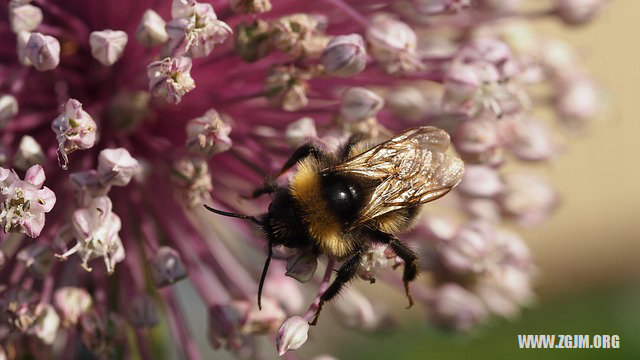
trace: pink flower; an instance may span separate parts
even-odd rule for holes
[[[55,133],[59,144],[58,152],[62,159],[62,167],[66,168],[68,160],[68,155],[76,150],[84,150],[93,147],[96,141],[97,126],[94,120],[87,112],[82,109],[82,104],[78,101],[70,98],[67,102],[64,113],[59,116],[53,121],[51,126]]]
[[[114,271],[115,264],[123,260],[125,255],[122,243],[118,234],[121,228],[121,223],[120,219],[116,214],[112,212],[112,202],[108,197],[104,196],[93,199],[87,208],[80,208],[73,213],[73,234],[76,240],[76,245],[58,257],[64,260],[74,253],[78,253],[82,261],[82,267],[89,272],[93,269],[88,265],[88,261],[94,258],[99,257],[103,258],[107,272],[109,274]]]
[[[282,325],[278,331],[276,339],[278,352],[280,356],[284,355],[286,351],[298,349],[307,341],[309,328],[308,321],[298,316],[294,316],[286,320]]]
[[[48,188],[43,186],[45,179],[44,171],[40,165],[35,165],[27,170],[24,180],[20,180],[18,176],[14,170],[5,169],[0,167],[0,224],[5,232],[21,232],[26,234],[30,237],[35,238],[39,236],[45,224],[45,213],[50,212],[56,202],[56,197],[53,191]]]
[[[147,67],[147,71],[149,79],[149,90],[153,95],[173,104],[178,104],[182,99],[185,94],[195,89],[195,83],[190,74],[192,63],[191,59],[186,57],[181,57],[177,58],[168,58],[150,63]]]
[[[226,151],[232,146],[232,142],[228,135],[231,131],[231,127],[220,115],[216,110],[212,109],[206,112],[203,116],[191,120],[186,124],[187,140],[187,147],[193,153],[202,155],[208,158],[216,154]]]
[[[57,39],[51,36],[44,35],[36,32],[31,34],[25,46],[25,55],[34,67],[39,71],[48,71],[57,67],[60,61],[60,44]]]
[[[385,13],[381,13],[375,15],[371,20],[371,24],[367,30],[366,35],[372,57],[389,73],[420,71],[424,67],[417,54],[417,37],[414,31],[410,26],[394,17],[393,15]]]
[[[111,66],[122,57],[126,45],[128,41],[128,36],[124,31],[107,29],[100,31],[95,31],[90,34],[89,42],[91,49],[92,56],[102,64],[105,66]]]

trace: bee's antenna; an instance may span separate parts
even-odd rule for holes
[[[263,288],[264,282],[265,281],[268,270],[273,253],[271,242],[269,242],[268,247],[268,255],[264,265],[260,280],[258,291],[258,306],[261,311],[261,296]]]
[[[238,214],[215,209],[205,204],[204,203],[204,207],[211,212],[225,216],[239,218],[249,220],[259,225],[264,225],[264,223],[253,216],[242,214]]]

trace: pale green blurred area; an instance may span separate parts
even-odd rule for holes
[[[605,89],[605,113],[585,133],[577,135],[563,134],[568,139],[566,152],[549,166],[538,169],[546,174],[562,196],[561,206],[549,221],[538,228],[522,232],[531,249],[541,274],[537,281],[538,303],[514,321],[497,320],[466,336],[443,333],[426,325],[426,313],[421,309],[404,310],[403,295],[377,285],[373,293],[383,297],[390,308],[398,307],[400,330],[387,334],[367,335],[340,327],[328,311],[313,331],[308,342],[299,353],[302,359],[310,359],[317,354],[330,353],[341,359],[383,359],[516,358],[520,359],[557,358],[603,359],[615,358],[640,359],[640,158],[640,38],[640,0],[614,0],[610,7],[595,23],[579,28],[566,28],[554,21],[539,21],[539,31],[567,40],[583,57],[587,68]],[[516,334],[618,334],[621,339],[621,350],[518,350]],[[208,349],[206,338],[206,312],[195,296],[183,296],[195,336],[203,350]],[[207,359],[232,359],[225,351],[205,353]],[[264,345],[270,348],[269,339],[262,338]],[[274,350],[267,358],[277,358]]]

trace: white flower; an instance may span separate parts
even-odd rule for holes
[[[110,66],[120,59],[124,51],[124,48],[128,41],[128,36],[124,31],[107,29],[100,31],[93,31],[90,35],[89,40],[92,56],[102,64],[105,66]]]

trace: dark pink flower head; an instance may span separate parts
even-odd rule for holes
[[[8,288],[0,290],[0,309],[19,330],[14,337],[0,337],[0,345],[18,349],[17,357],[37,357],[32,348],[20,346],[27,335],[49,345],[53,357],[70,358],[75,347],[56,345],[79,338],[97,357],[119,354],[150,359],[146,328],[162,322],[184,359],[202,358],[173,284],[188,278],[209,311],[209,338],[214,349],[224,345],[240,357],[261,358],[267,351],[255,337],[270,334],[280,354],[314,340],[309,325],[342,259],[320,257],[311,249],[275,248],[263,294],[261,311],[256,302],[265,241],[244,221],[203,212],[202,204],[258,217],[268,209],[268,200],[246,198],[281,168],[297,146],[310,142],[328,151],[338,151],[348,139],[358,136],[374,145],[410,127],[432,125],[448,131],[467,170],[459,187],[430,206],[451,217],[462,213],[470,220],[459,225],[432,215],[416,220],[417,231],[398,233],[398,237],[425,251],[418,262],[434,281],[412,283],[415,299],[431,310],[433,322],[449,328],[466,331],[492,314],[511,317],[532,299],[532,262],[526,246],[516,234],[505,233],[500,222],[514,219],[518,225],[533,225],[545,219],[557,203],[557,195],[544,180],[511,174],[510,161],[546,161],[555,155],[554,126],[532,120],[531,112],[549,104],[562,121],[584,123],[598,112],[598,90],[565,48],[549,38],[523,43],[508,32],[506,18],[528,21],[519,1],[416,0],[403,2],[326,0],[148,1],[14,0],[0,7],[0,233],[0,277]],[[402,262],[391,248],[376,244],[361,255],[359,278],[402,287]],[[345,325],[364,330],[380,329],[393,316],[362,293],[350,291],[338,309]],[[600,0],[562,1],[541,13],[572,23],[582,23],[600,11]],[[545,96],[529,97],[531,81],[552,92]],[[136,341],[124,341],[121,329],[136,326]],[[302,294],[318,286],[315,300],[310,305]],[[325,274],[321,280],[314,276],[318,269]],[[50,261],[53,253],[64,261]],[[276,184],[287,185],[284,176]]]

